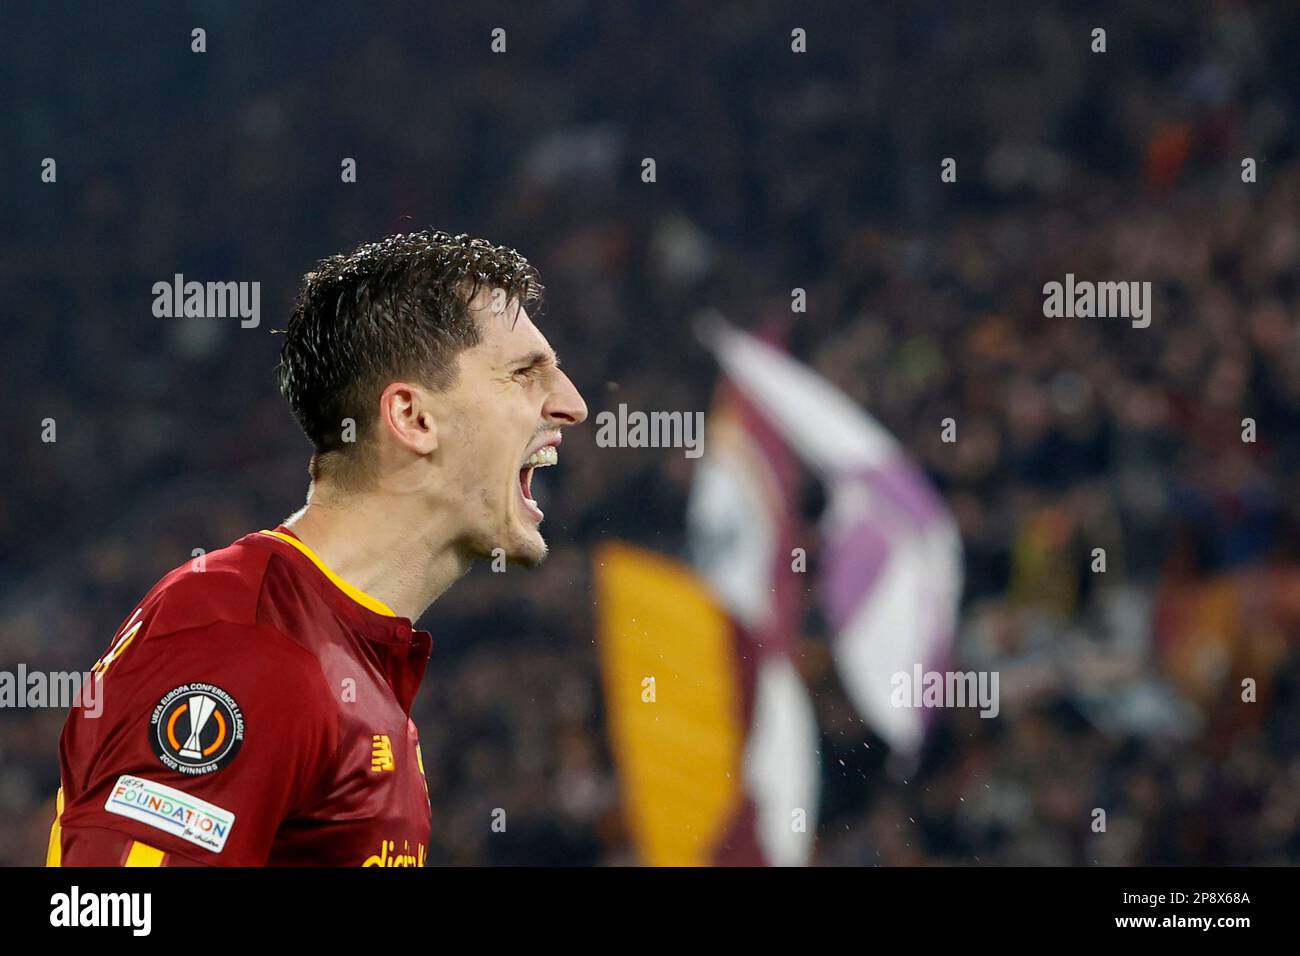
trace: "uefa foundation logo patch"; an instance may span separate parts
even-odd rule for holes
[[[151,715],[150,737],[154,752],[165,766],[180,773],[197,776],[214,772],[233,760],[242,744],[244,733],[244,721],[242,713],[234,698],[220,687],[203,682],[177,686],[162,698]]]

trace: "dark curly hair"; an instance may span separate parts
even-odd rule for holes
[[[277,373],[279,387],[314,449],[311,474],[316,477],[338,458],[340,465],[357,457],[353,452],[365,444],[379,393],[392,380],[410,378],[439,390],[455,383],[458,353],[479,343],[481,330],[467,308],[481,289],[503,289],[509,301],[535,315],[542,309],[544,288],[534,267],[515,250],[477,238],[426,229],[361,245],[349,254],[328,257],[307,273],[288,324]],[[343,440],[345,419],[355,421],[355,443]]]

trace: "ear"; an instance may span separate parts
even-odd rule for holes
[[[423,456],[433,452],[438,446],[438,425],[430,393],[421,386],[403,382],[395,382],[388,385],[380,395],[379,414],[381,429],[400,445],[415,454]]]

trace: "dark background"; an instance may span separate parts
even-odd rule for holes
[[[957,513],[968,555],[959,661],[1002,671],[1001,719],[945,712],[915,773],[888,773],[883,746],[847,706],[816,627],[800,653],[822,723],[825,776],[816,862],[827,864],[1293,863],[1300,859],[1300,571],[1296,551],[1300,394],[1296,129],[1300,8],[1280,3],[818,4],[740,3],[318,3],[12,4],[0,40],[0,448],[0,666],[85,671],[152,583],[170,568],[296,511],[305,496],[307,449],[270,374],[298,280],[315,260],[372,238],[429,225],[516,246],[540,268],[551,303],[539,322],[592,408],[707,409],[715,371],[688,333],[696,309],[714,305],[742,326],[781,328],[791,349],[875,413],[922,462]],[[596,448],[591,424],[566,440],[562,465],[539,480],[553,557],[538,573],[473,571],[422,619],[437,643],[417,709],[434,811],[433,864],[633,862],[604,731],[588,569],[590,547],[612,535],[678,553],[690,464],[675,450]],[[52,818],[62,711],[0,711],[0,864],[39,864]],[[1121,320],[1044,319],[1041,286],[1066,275],[1153,282],[1156,318],[1147,330]],[[153,317],[151,286],[180,272],[188,279],[262,283],[262,323]],[[1080,824],[1096,806],[1110,808],[1105,840]],[[508,834],[489,832],[491,808],[511,807]],[[960,422],[956,445],[939,442],[940,419]],[[1088,571],[1091,548],[1107,548],[1107,574]],[[940,183],[942,158],[958,159],[958,183]],[[790,314],[793,287],[808,290],[808,313]],[[1241,678],[1258,680],[1259,702],[1240,702]],[[506,28],[508,53],[490,53],[492,28]],[[57,159],[58,183],[40,182],[42,158]],[[207,53],[189,52],[193,27],[207,29]],[[808,53],[791,53],[792,28],[807,29]],[[641,158],[657,159],[658,182],[641,182]],[[1242,158],[1257,160],[1258,183],[1241,183]],[[357,183],[340,182],[342,158],[357,160]],[[42,419],[57,420],[57,443],[40,442]],[[1241,442],[1242,418],[1256,419],[1258,441]],[[1107,29],[1107,53],[1089,51],[1097,26]]]

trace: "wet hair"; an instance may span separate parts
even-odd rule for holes
[[[312,478],[328,472],[357,471],[376,412],[376,402],[385,387],[394,380],[409,379],[439,391],[456,383],[459,353],[479,343],[482,329],[467,308],[482,289],[505,291],[505,301],[536,315],[542,309],[544,288],[534,267],[515,250],[477,238],[428,230],[389,237],[323,260],[305,276],[286,330],[277,372],[278,385],[314,449],[311,467]],[[346,420],[353,421],[353,441],[347,441]]]

